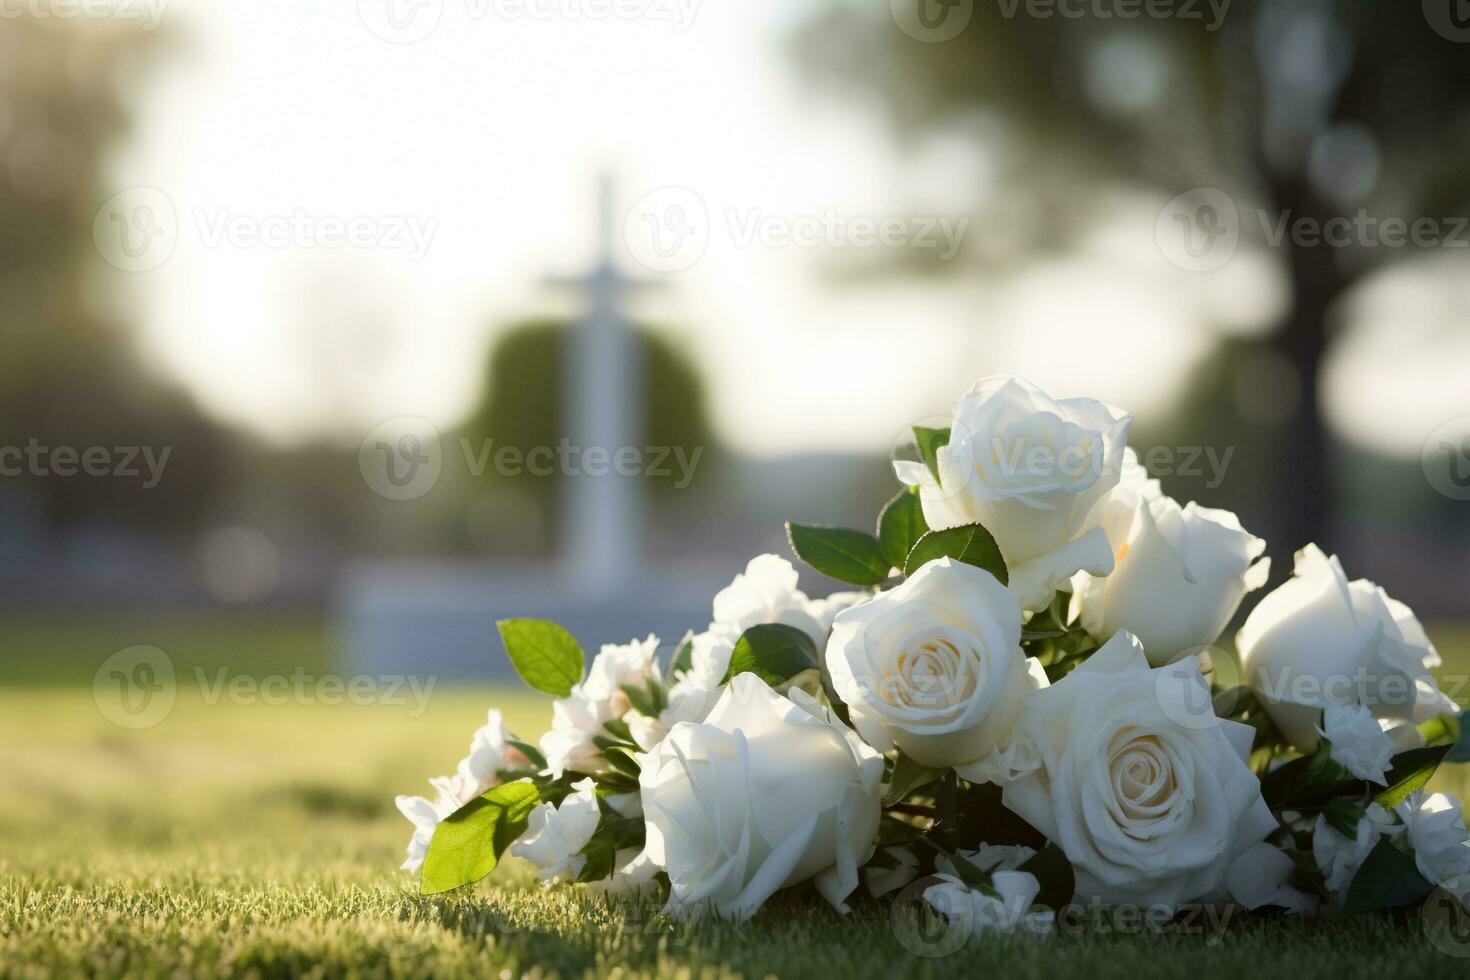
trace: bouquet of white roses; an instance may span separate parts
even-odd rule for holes
[[[1470,899],[1470,842],[1455,799],[1423,789],[1440,763],[1470,761],[1457,710],[1429,673],[1440,660],[1413,612],[1311,545],[1297,555],[1294,577],[1258,602],[1238,635],[1239,669],[1215,644],[1248,593],[1266,584],[1265,546],[1229,512],[1174,502],[1146,477],[1126,444],[1131,418],[1093,399],[1056,400],[1018,378],[983,379],[957,402],[949,429],[915,428],[915,460],[894,464],[901,488],[880,512],[875,532],[789,524],[794,555],[852,590],[813,600],[798,590],[796,569],[778,555],[760,555],[713,599],[712,621],[660,664],[658,638],[604,646],[588,665],[576,639],[552,622],[513,619],[499,624],[508,657],[528,685],[555,698],[552,728],[534,745],[514,739],[493,710],[454,776],[433,781],[437,799],[399,797],[398,806],[416,827],[404,868],[419,872],[427,894],[464,886],[488,874],[507,851],[533,862],[542,878],[663,895],[668,915],[749,918],[775,891],[808,883],[838,911],[914,885],[929,904],[987,930],[1047,932],[1059,910],[1076,900],[1176,911],[1187,903],[1232,901],[1250,910],[1361,912],[1419,906],[1438,885],[1462,904]]]

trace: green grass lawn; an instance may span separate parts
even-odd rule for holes
[[[36,623],[0,625],[0,976],[101,975],[244,976],[471,974],[485,977],[644,975],[687,977],[820,975],[837,978],[997,974],[1006,977],[1236,977],[1266,971],[1331,977],[1448,976],[1465,964],[1438,951],[1414,929],[1380,921],[1232,921],[1219,933],[1151,936],[1069,930],[1043,946],[975,941],[950,956],[931,960],[909,952],[882,908],[863,907],[844,920],[807,895],[780,896],[744,929],[708,924],[682,928],[644,910],[605,903],[576,889],[539,890],[520,862],[510,861],[481,886],[447,897],[421,898],[409,877],[396,871],[409,828],[392,806],[393,794],[424,791],[426,776],[450,772],[488,705],[499,705],[522,736],[534,737],[550,718],[547,701],[512,690],[434,689],[422,717],[410,717],[413,704],[210,704],[192,681],[194,667],[259,677],[301,666],[315,674],[332,669],[328,634],[318,624],[186,621],[165,623]],[[175,660],[181,681],[174,709],[154,727],[130,731],[105,720],[92,700],[92,674],[109,653],[137,642],[160,646]],[[1435,630],[1456,672],[1470,665],[1470,633]],[[1439,778],[1446,789],[1465,795],[1464,771]]]

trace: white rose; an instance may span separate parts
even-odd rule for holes
[[[1319,816],[1314,828],[1312,846],[1314,860],[1325,881],[1326,888],[1340,906],[1346,897],[1348,889],[1362,864],[1384,834],[1395,835],[1402,831],[1402,827],[1395,824],[1391,815],[1378,804],[1370,803],[1356,825],[1354,838],[1348,838],[1333,828],[1324,816]]]
[[[1254,730],[1242,724],[1199,715],[1199,703],[1208,704],[1208,688],[1194,659],[1151,671],[1137,638],[1121,632],[1065,678],[1028,698],[1017,727],[1017,741],[1032,741],[1040,767],[1005,784],[1002,802],[1063,849],[1076,870],[1078,894],[1114,902],[1175,907],[1215,891],[1230,864],[1274,830],[1278,824],[1261,797],[1259,781],[1247,766]]]
[[[708,907],[725,918],[748,919],[774,891],[813,878],[820,893],[839,910],[858,883],[858,870],[873,853],[879,817],[883,758],[800,690],[784,699],[753,674],[743,673],[734,678],[704,724],[678,723],[654,751],[641,757],[641,791],[646,819],[647,853],[671,878],[670,915],[691,916]]]
[[[1441,712],[1456,712],[1455,704],[1439,690],[1429,671],[1441,661],[1412,610],[1366,579],[1349,582],[1338,560],[1312,545],[1297,553],[1294,577],[1264,597],[1247,619],[1236,638],[1245,678],[1285,737],[1300,751],[1313,752],[1317,741],[1315,726],[1322,710],[1331,704],[1364,704],[1379,719],[1421,722]]]
[[[1133,447],[1125,447],[1119,483],[1108,495],[1102,514],[1102,525],[1111,542],[1116,547],[1126,536],[1132,524],[1136,508],[1141,503],[1151,502],[1163,496],[1161,482],[1155,478],[1151,478]]]
[[[1104,578],[1080,573],[1074,580],[1073,608],[1085,629],[1096,637],[1108,637],[1122,629],[1134,633],[1145,646],[1152,664],[1159,667],[1197,649],[1215,644],[1247,592],[1264,586],[1269,574],[1269,559],[1259,560],[1266,543],[1245,531],[1234,514],[1190,504],[1182,507],[1170,497],[1160,495],[1151,499],[1137,499],[1125,529],[1118,531],[1120,521],[1104,520],[1115,559],[1115,569]]]
[[[1103,502],[1119,481],[1131,418],[1091,399],[1055,400],[1022,379],[984,378],[955,404],[949,443],[937,452],[938,481],[923,463],[896,461],[896,475],[905,485],[918,485],[926,523],[935,530],[979,522],[993,535],[1008,565],[1010,584],[1027,610],[1040,609],[1079,570],[1102,576],[1112,570],[1113,556],[1100,525]]]
[[[551,773],[558,778],[568,769],[581,772],[595,769],[594,758],[600,751],[592,740],[603,732],[603,727],[607,722],[621,719],[630,712],[629,699],[622,689],[625,685],[642,688],[650,681],[658,682],[660,678],[655,656],[659,643],[657,636],[650,635],[644,640],[621,645],[605,644],[594,659],[586,677],[572,689],[569,695],[553,702],[552,728],[543,735],[539,743]]]
[[[991,574],[977,567],[944,558],[929,562],[898,587],[837,614],[825,656],[834,689],[847,705],[854,725],[867,742],[884,753],[895,746],[920,764],[937,768],[953,767],[973,782],[997,777],[1009,768],[1010,735],[1026,695],[1047,684],[1044,672],[1038,662],[1026,658],[1020,647],[1021,608],[1015,597]]]
[[[1359,705],[1330,705],[1325,709],[1323,725],[1316,731],[1330,743],[1330,758],[1358,778],[1375,782],[1387,787],[1386,771],[1390,767],[1396,745],[1369,710]]]
[[[529,861],[537,867],[538,877],[545,882],[557,879],[575,880],[586,864],[586,856],[580,853],[596,832],[601,817],[592,779],[585,779],[573,785],[574,792],[565,797],[558,808],[548,803],[539,804],[529,815],[527,831],[510,847],[510,852]]]
[[[737,575],[731,584],[716,594],[713,603],[713,619],[705,631],[692,637],[691,668],[669,691],[669,707],[660,718],[665,728],[680,721],[701,722],[720,696],[723,681],[735,644],[748,627],[765,624],[782,624],[804,631],[820,650],[825,643],[835,613],[865,596],[857,592],[836,593],[823,600],[811,600],[798,587],[798,572],[786,558],[773,554],[763,554],[752,559],[743,573]]]
[[[1409,843],[1414,849],[1417,867],[1426,879],[1437,886],[1470,873],[1470,834],[1465,825],[1458,800],[1449,794],[1441,793],[1430,794],[1418,789],[1394,809],[1405,824]]]

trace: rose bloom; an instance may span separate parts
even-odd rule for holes
[[[937,768],[955,767],[967,780],[982,781],[1010,768],[1007,753],[1011,732],[1026,696],[1047,683],[1043,668],[1020,650],[1021,608],[1015,597],[988,571],[944,557],[926,564],[897,588],[837,613],[825,658],[834,688],[848,707],[854,725],[868,743],[883,752],[896,747],[920,764]]]
[[[1349,582],[1336,556],[1330,558],[1313,544],[1296,554],[1295,576],[1264,597],[1248,617],[1236,638],[1245,678],[1287,740],[1303,753],[1316,750],[1317,726],[1327,705],[1363,704],[1377,719],[1422,722],[1442,712],[1457,712],[1454,702],[1440,691],[1428,670],[1440,664],[1440,658],[1411,609],[1365,579]]]
[[[1249,852],[1278,825],[1261,796],[1259,781],[1246,765],[1254,732],[1249,726],[1213,717],[1206,684],[1194,659],[1151,670],[1141,644],[1128,633],[1119,633],[1068,676],[1028,698],[1017,727],[1017,741],[1033,745],[1037,767],[1004,785],[1002,803],[1062,848],[1076,869],[1078,895],[1115,903],[1176,907],[1217,891],[1233,861]]]
[[[708,908],[723,918],[746,920],[774,891],[812,878],[823,897],[839,910],[859,882],[858,870],[875,851],[884,759],[806,694],[794,689],[788,701],[754,674],[744,672],[732,680],[704,724],[678,723],[654,751],[639,757],[641,794],[646,821],[646,855],[669,874],[671,889],[667,910],[674,917],[688,917]]]
[[[937,481],[923,463],[897,461],[894,470],[904,484],[918,486],[925,520],[932,530],[981,523],[994,537],[1008,565],[1010,586],[1026,609],[1037,610],[1050,602],[1054,592],[1080,570],[1103,576],[1113,569],[1113,555],[1100,525],[1103,501],[1119,482],[1131,418],[1089,398],[1055,400],[1025,380],[998,376],[979,381],[955,404],[949,444],[937,451]]]
[[[1115,568],[1106,578],[1080,574],[1074,580],[1073,608],[1085,629],[1094,636],[1107,637],[1126,629],[1142,641],[1152,664],[1158,667],[1216,642],[1247,593],[1264,585],[1269,574],[1269,558],[1258,561],[1267,543],[1246,531],[1232,512],[1199,507],[1192,502],[1183,507],[1162,493],[1144,500],[1130,487],[1118,487],[1134,500],[1132,508],[1107,506],[1103,525],[1115,556]]]

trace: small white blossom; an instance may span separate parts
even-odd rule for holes
[[[589,883],[590,889],[595,893],[610,895],[637,895],[657,888],[654,876],[662,869],[644,850],[629,848],[616,852],[614,870],[610,877]]]
[[[907,847],[887,847],[863,870],[863,880],[869,892],[877,898],[905,887],[918,877],[919,863],[917,856]]]
[[[416,873],[421,867],[437,824],[473,799],[499,783],[499,770],[529,765],[529,760],[519,751],[506,743],[514,737],[504,727],[501,711],[489,709],[486,723],[474,732],[468,756],[459,762],[454,776],[432,778],[429,783],[436,793],[434,799],[400,795],[394,800],[399,810],[414,826],[414,832],[407,847],[407,858],[400,868]]]
[[[1377,804],[1369,804],[1364,815],[1359,821],[1353,838],[1346,837],[1333,828],[1324,816],[1318,817],[1313,836],[1313,855],[1319,871],[1323,874],[1327,888],[1340,905],[1345,898],[1349,887],[1359,868],[1384,834],[1395,835],[1402,832],[1402,827],[1395,824],[1391,815]]]
[[[1386,772],[1391,763],[1395,748],[1394,742],[1384,731],[1379,722],[1365,706],[1355,705],[1330,705],[1325,709],[1323,725],[1316,731],[1329,742],[1331,759],[1359,778],[1387,786]]]
[[[660,718],[664,731],[681,721],[702,722],[724,691],[722,683],[735,645],[746,629],[760,624],[779,624],[794,627],[810,636],[819,651],[824,648],[836,614],[866,597],[864,592],[842,592],[814,601],[798,588],[798,572],[786,558],[773,554],[764,554],[751,559],[745,570],[714,597],[711,624],[702,632],[692,637],[691,668],[669,690],[669,705]],[[653,746],[640,742],[647,751]]]
[[[569,695],[554,702],[552,727],[541,739],[540,746],[552,775],[559,777],[567,770],[582,772],[595,769],[593,761],[600,751],[592,739],[602,733],[607,722],[623,719],[633,709],[623,687],[644,688],[649,682],[662,683],[655,657],[660,640],[651,633],[646,639],[621,645],[605,644],[594,659],[586,678],[572,689]]]
[[[1435,884],[1442,884],[1470,873],[1470,840],[1458,800],[1449,794],[1441,793],[1428,794],[1420,790],[1413,793],[1395,808],[1406,827],[1409,842],[1414,849],[1417,866],[1426,879]]]
[[[990,874],[990,886],[995,895],[967,886],[957,875],[946,873],[938,875],[939,882],[924,891],[925,901],[950,919],[952,925],[967,929],[970,936],[1017,933],[1038,938],[1047,938],[1055,927],[1055,913],[1048,909],[1032,909],[1041,888],[1037,879],[1029,873],[1013,870],[996,870]]]
[[[396,808],[414,825],[414,831],[406,849],[406,859],[400,867],[404,871],[417,872],[421,869],[437,824],[461,806],[456,780],[450,777],[438,777],[429,781],[436,792],[434,800],[420,796],[399,795],[395,799]]]
[[[512,854],[528,860],[538,868],[538,877],[545,882],[561,878],[574,881],[585,865],[587,857],[580,853],[597,830],[600,814],[592,779],[585,779],[573,785],[575,792],[567,796],[558,808],[547,802],[536,807],[529,815],[527,832],[509,849]]]

